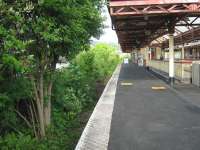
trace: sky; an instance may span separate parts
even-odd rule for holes
[[[104,25],[106,26],[103,31],[103,33],[100,38],[101,39],[94,39],[95,42],[100,42],[111,43],[118,44],[118,41],[116,33],[114,30],[112,30],[111,20],[109,14],[108,10],[109,9],[105,8],[102,14],[106,19],[105,18]]]

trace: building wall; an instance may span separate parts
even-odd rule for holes
[[[184,54],[185,58],[186,59],[198,59],[199,61],[200,57],[200,47],[196,47],[194,48],[190,47],[186,47],[185,50],[185,54],[184,52],[185,56]]]
[[[181,59],[181,55],[182,57],[181,52],[180,50],[177,51],[175,51],[174,54],[174,58],[177,59]],[[169,59],[169,53],[170,52],[166,51],[164,53],[164,59]]]
[[[157,47],[159,48],[156,48],[155,57],[156,59],[160,59],[162,55],[162,53],[161,48]]]

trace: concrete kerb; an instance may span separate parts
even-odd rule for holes
[[[112,116],[115,98],[116,89],[120,71],[121,69],[121,65],[118,65],[112,76],[106,86],[98,102],[95,107],[93,112],[81,136],[75,149],[76,150],[107,150],[109,139],[110,129]]]

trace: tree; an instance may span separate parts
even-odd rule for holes
[[[99,71],[100,80],[101,79],[105,79],[105,77],[109,77],[113,72],[116,67],[116,66],[120,61],[120,60],[119,56],[117,52],[118,48],[116,45],[111,45],[104,43],[98,43],[92,48],[91,49],[95,56],[95,65]]]
[[[31,108],[32,110],[36,110],[36,112],[32,111],[34,127],[37,130],[36,135],[40,137],[44,137],[46,128],[50,125],[51,119],[51,96],[54,79],[54,73],[56,69],[56,63],[58,63],[60,55],[70,59],[81,50],[87,50],[91,36],[97,36],[101,33],[102,19],[100,15],[101,5],[101,1],[97,0],[25,0],[0,0],[0,16],[2,16],[0,20],[0,37],[1,59],[6,56],[11,57],[19,63],[14,63],[15,69],[17,68],[17,64],[22,64],[20,74],[21,75],[29,77],[31,81],[33,93],[33,102]],[[39,127],[35,126],[38,120]],[[11,73],[16,75],[16,70]]]

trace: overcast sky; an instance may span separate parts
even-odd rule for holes
[[[93,40],[96,42],[100,42],[113,43],[118,44],[118,40],[117,37],[116,32],[112,30],[111,25],[111,21],[108,10],[107,9],[106,7],[104,11],[102,14],[106,19],[104,23],[106,27],[104,30],[104,32],[101,36],[99,40]]]

